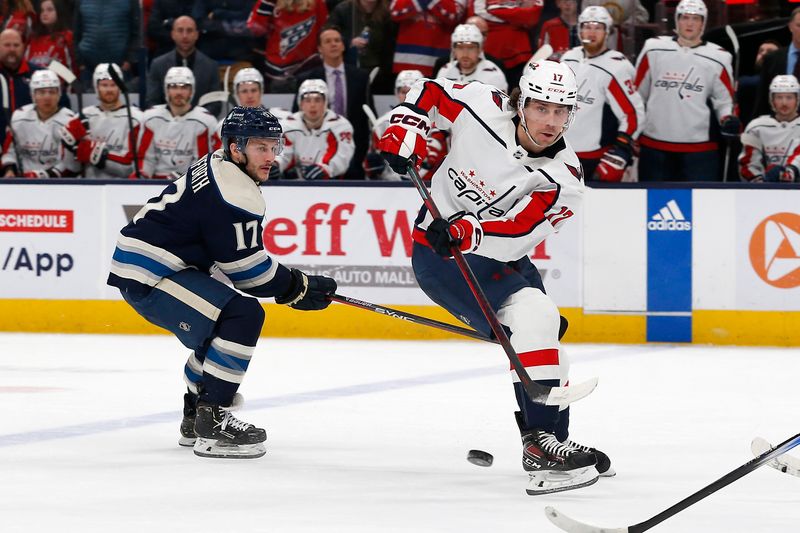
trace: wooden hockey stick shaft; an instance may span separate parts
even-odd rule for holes
[[[487,336],[477,331],[461,327],[432,319],[427,318],[387,307],[378,305],[342,295],[335,294],[330,297],[332,301],[366,310],[372,311],[389,317],[417,324],[427,326],[479,340],[486,341],[498,344],[498,341]]]

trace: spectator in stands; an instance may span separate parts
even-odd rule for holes
[[[571,48],[581,45],[577,33],[578,9],[578,4],[577,0],[556,0],[556,5],[559,11],[559,16],[549,19],[542,24],[538,41],[538,48],[548,43],[553,49],[553,55],[549,58],[557,61],[563,53]]]
[[[135,145],[140,129],[143,113],[136,107],[132,105],[130,109],[133,132],[129,129],[128,112],[121,99],[120,90],[109,74],[109,69],[114,68],[121,79],[122,72],[119,66],[104,63],[97,66],[93,74],[93,86],[98,98],[98,104],[83,108],[84,119],[75,116],[61,132],[61,139],[65,147],[75,155],[78,162],[84,165],[84,176],[88,178],[110,179],[117,178],[128,178],[134,170],[133,166]]]
[[[75,11],[73,28],[77,60],[84,78],[88,82],[96,66],[101,63],[117,63],[128,77],[133,65],[136,61],[136,52],[140,44],[140,12],[138,0],[78,0]]]
[[[798,106],[800,106],[800,84],[794,75],[777,75],[770,84],[770,102],[774,115],[762,115],[749,123],[741,138],[743,150],[739,157],[740,176],[744,181],[759,182],[800,182],[800,118],[798,118]]]
[[[138,158],[140,166],[140,175],[144,178],[173,179],[181,176],[194,161],[214,150],[218,149],[221,143],[216,133],[216,119],[203,107],[193,107],[191,102],[195,88],[195,80],[191,70],[183,66],[174,66],[169,69],[164,77],[163,82],[167,103],[154,106],[143,114],[143,130],[140,142]]]
[[[450,35],[463,18],[466,10],[466,0],[441,0],[437,2],[418,2],[414,0],[391,0],[390,9],[392,19],[398,26],[397,42],[395,46],[394,63],[394,72],[398,73],[403,70],[419,70],[426,76],[432,76],[434,72],[433,68],[437,58],[450,54]]]
[[[791,13],[788,24],[788,28],[792,36],[792,41],[788,47],[781,47],[776,51],[764,57],[761,71],[755,115],[759,116],[770,112],[769,94],[769,86],[774,77],[781,74],[791,74],[800,80],[800,7],[796,7]]]
[[[638,173],[640,181],[718,181],[720,177],[718,142],[709,133],[716,120],[724,137],[737,138],[741,128],[739,119],[734,115],[731,54],[717,45],[702,40],[708,12],[702,0],[681,0],[675,10],[676,36],[653,38],[647,40],[638,58],[635,84],[645,103],[647,115],[640,139],[641,146]]]
[[[21,107],[14,112],[11,119],[11,126],[4,141],[2,160],[2,172],[5,177],[19,176],[33,178],[44,178],[74,176],[81,168],[71,153],[61,145],[60,131],[75,115],[71,110],[58,106],[61,93],[61,80],[50,70],[42,69],[33,73],[30,80],[30,88],[33,93],[33,103]]]
[[[216,61],[246,62],[250,64],[254,61],[253,50],[256,44],[250,32],[247,28],[247,22],[254,0],[194,0],[192,11],[192,17],[198,22],[200,37],[198,48]]]
[[[451,36],[452,50],[451,54],[452,60],[441,68],[436,75],[437,78],[444,78],[460,82],[477,81],[494,86],[504,92],[508,91],[508,84],[504,74],[500,67],[484,57],[483,52],[483,36],[478,27],[471,24],[461,24],[455,28]]]
[[[318,51],[323,62],[323,66],[312,69],[298,80],[302,82],[307,79],[322,79],[326,81],[329,92],[328,105],[337,114],[347,118],[354,131],[355,155],[347,174],[347,179],[363,179],[363,168],[361,164],[369,145],[370,128],[367,117],[363,109],[364,103],[374,110],[373,98],[370,92],[368,75],[365,71],[354,66],[344,63],[344,44],[340,30],[335,27],[325,26],[319,34]]]
[[[633,84],[635,68],[622,53],[608,48],[608,39],[614,23],[609,13],[604,7],[590,6],[583,10],[578,18],[579,34],[582,44],[564,53],[560,59],[575,72],[578,92],[579,111],[565,137],[580,158],[586,180],[621,182],[625,169],[633,163],[634,145],[644,124],[645,114],[643,101]]]
[[[394,108],[376,119],[372,132],[370,149],[365,157],[364,164],[365,173],[368,179],[376,180],[397,181],[410,179],[408,174],[400,175],[392,170],[381,155],[377,147],[380,139],[388,128],[393,113]],[[448,132],[433,127],[428,135],[427,142],[427,153],[419,171],[422,179],[430,179],[448,152]],[[395,81],[397,104],[403,103],[414,82],[424,77],[419,70],[406,70],[399,73]]]
[[[151,9],[147,22],[146,30],[147,36],[153,46],[151,58],[160,56],[170,51],[174,46],[174,42],[172,38],[172,31],[175,20],[182,16],[191,16],[194,4],[189,0],[154,0]]]
[[[386,94],[392,92],[392,82],[394,77],[392,71],[392,60],[397,30],[396,26],[391,20],[388,7],[388,0],[345,0],[336,6],[329,16],[326,26],[337,26],[341,31],[344,42],[348,43],[344,61],[349,64],[360,67],[370,73],[374,68],[380,68],[372,84],[372,93]]]
[[[327,83],[320,79],[310,79],[302,82],[298,91],[297,99],[300,110],[281,121],[284,133],[285,145],[283,152],[276,159],[285,178],[310,180],[342,178],[349,167],[354,154],[353,129],[348,120],[328,107],[327,103],[329,95]]]
[[[38,17],[34,22],[30,41],[26,50],[25,57],[28,62],[43,68],[47,67],[52,60],[57,60],[75,72],[76,76],[79,72],[75,59],[75,53],[73,39],[73,32],[67,27],[66,22],[62,16],[62,4],[57,0],[42,0],[38,8]]]
[[[156,58],[152,62],[148,71],[147,95],[146,102],[148,107],[165,103],[164,81],[167,71],[175,66],[181,66],[189,68],[192,72],[194,77],[194,89],[191,104],[196,106],[200,97],[207,92],[220,90],[219,68],[218,63],[197,49],[196,45],[199,35],[195,21],[190,16],[181,16],[174,20],[171,36],[175,45],[174,49]],[[216,103],[208,106],[212,114],[217,114],[221,107]]]
[[[542,10],[543,4],[542,0],[477,0],[474,5],[475,14],[487,20],[489,24],[489,33],[484,46],[485,51],[499,60],[507,79],[513,86],[517,84],[524,67],[532,55],[531,43],[529,34],[531,30],[537,23]]]
[[[295,92],[297,77],[309,69],[319,64],[319,57],[317,53],[318,37],[322,26],[329,16],[324,0],[257,0],[246,24],[255,37],[264,37],[265,43],[264,71],[268,78],[271,92]]]
[[[1,29],[13,29],[19,32],[23,39],[23,41],[27,41],[30,35],[36,16],[34,8],[30,0],[4,0],[0,9],[0,16],[2,24]]]
[[[758,89],[760,81],[760,74],[765,56],[777,51],[780,47],[779,42],[772,40],[766,40],[759,46],[754,63],[753,74],[739,76],[737,88],[737,96],[736,100],[739,106],[739,115],[743,123],[748,123],[753,117],[758,95]]]

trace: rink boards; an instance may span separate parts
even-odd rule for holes
[[[604,188],[587,190],[584,209],[574,215],[559,234],[547,238],[532,255],[549,293],[570,321],[569,342],[684,342],[792,346],[800,346],[800,189],[749,189]],[[104,184],[83,182],[79,184],[0,184],[0,331],[26,331],[136,333],[158,332],[129,309],[105,280],[117,233],[147,199],[158,194],[164,183]],[[266,250],[281,263],[333,276],[338,280],[341,294],[448,321],[448,314],[433,305],[415,284],[410,264],[411,228],[421,201],[413,188],[402,186],[349,187],[300,184],[266,186],[267,215],[263,236]],[[443,333],[337,304],[323,313],[301,313],[268,302],[265,335],[376,338],[445,338]]]

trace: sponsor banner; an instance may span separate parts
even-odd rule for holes
[[[692,276],[692,191],[688,189],[649,189],[647,197],[647,313],[647,340],[658,342],[691,342]]]
[[[65,233],[72,233],[74,226],[74,212],[70,210],[15,209],[0,209],[0,232],[13,232],[17,233],[26,232]]]

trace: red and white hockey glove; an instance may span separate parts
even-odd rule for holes
[[[777,181],[784,182],[800,182],[800,169],[793,165],[787,165],[783,170],[779,176]]]
[[[470,214],[459,212],[448,221],[440,218],[432,220],[427,229],[425,235],[432,249],[438,254],[444,257],[452,257],[451,247],[456,246],[464,253],[472,253],[478,250],[483,238],[483,230],[478,219]]]
[[[595,170],[595,176],[599,181],[610,182],[620,182],[623,177],[625,169],[627,165],[626,160],[622,157],[613,153],[611,149],[604,154]]]
[[[50,176],[46,170],[30,170],[24,172],[22,176],[26,178],[35,178],[40,179],[45,178],[49,178]]]
[[[409,162],[414,161],[418,169],[421,165],[427,153],[427,137],[430,132],[430,119],[424,114],[404,105],[400,105],[395,109],[390,118],[390,124],[379,141],[378,148],[386,161],[395,172],[401,175],[407,174]]]
[[[84,138],[78,145],[76,153],[76,158],[80,163],[92,165],[100,169],[104,168],[105,166],[108,155],[108,149],[104,141],[92,141]]]
[[[69,150],[74,153],[78,148],[80,142],[85,138],[88,133],[88,120],[75,117],[63,127],[61,128],[60,133],[62,144]]]

